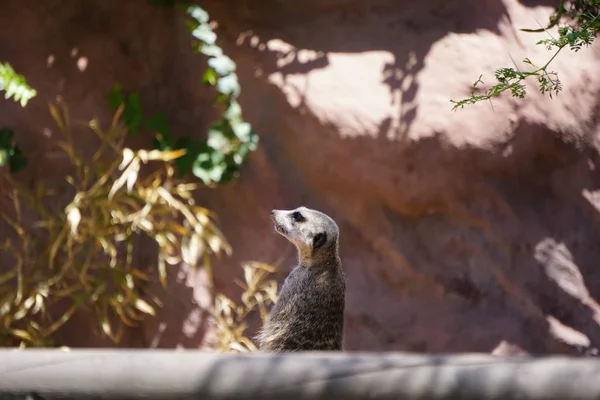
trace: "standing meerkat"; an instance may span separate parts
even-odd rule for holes
[[[345,299],[345,275],[343,271],[339,254],[339,228],[332,218],[321,212],[302,207],[291,210],[272,210],[271,215],[276,231],[295,245],[298,255],[298,265],[290,272],[279,293],[277,302],[272,309],[264,326],[256,337],[261,351],[272,352],[316,351],[341,351],[343,346],[344,311]]]

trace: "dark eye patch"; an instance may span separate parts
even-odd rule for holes
[[[306,220],[302,214],[298,211],[296,211],[292,213],[292,219],[296,222],[303,222]]]
[[[313,248],[316,249],[320,248],[321,247],[325,244],[327,240],[327,236],[326,233],[317,233],[313,238]]]

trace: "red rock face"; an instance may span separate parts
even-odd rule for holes
[[[479,74],[490,85],[492,70],[528,58],[541,66],[552,54],[535,44],[544,34],[523,33],[520,28],[536,28],[547,20],[554,1],[362,1],[254,2],[209,0],[202,5],[219,22],[220,45],[238,65],[244,114],[259,133],[262,141],[237,182],[200,193],[199,202],[217,211],[220,223],[234,250],[234,256],[215,264],[217,288],[234,297],[239,293],[231,277],[241,276],[241,260],[274,262],[284,257],[281,279],[296,258],[292,247],[271,230],[269,210],[303,205],[327,212],[340,225],[342,258],[348,279],[345,341],[349,350],[405,350],[423,352],[493,352],[497,354],[548,353],[592,354],[600,344],[599,308],[600,284],[600,193],[598,142],[600,131],[600,47],[560,54],[552,64],[563,82],[564,91],[553,99],[541,96],[532,85],[525,101],[505,96],[452,113],[450,100],[465,97]],[[141,93],[148,111],[162,110],[174,124],[174,131],[202,137],[213,114],[209,108],[210,92],[198,87],[204,64],[189,51],[186,33],[175,13],[151,7],[141,0],[120,3],[61,1],[5,0],[0,18],[0,34],[15,39],[0,45],[0,58],[10,62],[41,93],[26,110],[4,101],[0,115],[0,125],[12,125],[27,153],[44,154],[51,140],[42,135],[49,122],[45,103],[61,93],[78,117],[109,117],[105,95],[116,80]],[[202,274],[186,274],[177,280],[174,273],[161,315],[132,334],[127,346],[190,347],[206,345],[211,330],[203,310],[211,301]],[[61,182],[60,164],[35,163],[26,179]],[[66,345],[98,345],[95,338],[82,336],[83,322],[73,322],[63,336]],[[81,72],[81,57],[87,57],[87,67]],[[47,67],[50,54],[55,61]]]

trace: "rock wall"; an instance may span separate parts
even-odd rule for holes
[[[219,43],[238,66],[245,115],[261,135],[260,147],[243,169],[241,179],[218,189],[203,190],[198,200],[218,213],[221,226],[234,248],[234,256],[217,264],[216,285],[233,297],[238,292],[230,277],[240,275],[239,262],[246,260],[274,262],[284,257],[280,278],[294,262],[294,250],[273,232],[268,216],[270,209],[305,205],[329,213],[341,227],[341,252],[348,279],[346,331],[348,350],[406,350],[424,352],[566,353],[591,355],[600,344],[600,271],[597,266],[600,255],[600,175],[597,169],[600,132],[600,47],[560,54],[552,64],[563,82],[564,90],[552,100],[539,94],[532,85],[525,101],[505,96],[452,113],[450,100],[466,96],[480,73],[489,85],[492,70],[528,58],[541,65],[552,55],[536,43],[544,34],[523,33],[519,28],[535,28],[547,21],[553,1],[434,0],[425,2],[381,0],[278,1],[210,0],[201,3],[218,22]],[[52,0],[40,5],[32,0],[6,0],[0,15],[0,33],[14,39],[0,44],[0,59],[10,61],[41,93],[26,110],[3,101],[0,125],[13,125],[26,152],[44,155],[48,145],[46,103],[59,93],[80,117],[107,116],[106,94],[116,79],[141,92],[146,108],[164,111],[178,130],[202,137],[213,114],[208,109],[210,93],[198,86],[204,64],[189,51],[186,33],[175,13],[147,6],[143,0],[125,2]],[[206,307],[211,303],[202,274],[180,271],[181,279],[173,280],[160,316],[131,334],[130,346],[189,347],[207,344]],[[33,181],[60,182],[60,166],[53,170],[41,162],[24,176]],[[83,326],[75,320],[65,334],[66,345],[104,345],[81,333]],[[87,66],[82,72],[80,58],[85,57]]]

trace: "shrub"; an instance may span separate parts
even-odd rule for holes
[[[489,100],[507,91],[514,97],[522,99],[526,96],[526,88],[524,81],[528,78],[533,77],[537,80],[539,91],[544,94],[557,95],[562,89],[562,85],[557,73],[548,69],[550,64],[561,51],[567,47],[573,51],[578,51],[582,48],[591,46],[594,40],[600,32],[600,0],[578,0],[570,1],[560,0],[557,10],[550,18],[547,26],[540,29],[522,29],[522,31],[533,32],[544,32],[556,26],[563,20],[569,20],[571,24],[565,24],[558,29],[558,38],[553,37],[549,32],[550,38],[538,41],[537,45],[543,45],[549,50],[554,52],[547,62],[540,66],[536,66],[528,57],[522,62],[534,69],[527,71],[522,71],[517,68],[504,67],[496,70],[494,74],[497,83],[481,94],[477,94],[478,85],[483,84],[481,75],[473,85],[470,97],[458,101],[450,100],[454,105],[452,111],[470,104],[474,104],[481,101]]]
[[[160,305],[158,298],[144,298],[144,287],[155,274],[164,286],[167,274],[167,266],[182,263],[196,264],[201,258],[208,269],[210,254],[230,253],[230,247],[214,222],[214,215],[208,210],[195,204],[191,193],[199,185],[183,182],[174,176],[173,160],[182,155],[184,151],[134,150],[124,147],[125,130],[121,118],[123,107],[118,109],[110,126],[104,131],[96,118],[88,126],[99,138],[99,148],[88,161],[78,153],[72,139],[71,124],[67,107],[50,106],[50,111],[64,137],[57,145],[69,162],[72,171],[66,178],[74,192],[71,201],[66,204],[55,204],[60,200],[41,185],[32,192],[7,175],[13,190],[8,195],[14,205],[15,219],[1,210],[2,220],[13,229],[14,235],[4,240],[2,248],[14,267],[0,275],[0,343],[4,345],[52,346],[52,335],[80,309],[84,308],[93,313],[102,332],[118,343],[125,326],[134,326],[148,314],[154,314],[156,305]],[[143,268],[133,262],[135,249],[145,244],[144,240],[154,244],[157,250],[156,263],[150,268]],[[141,167],[148,163],[159,164],[143,175]],[[27,222],[26,211],[34,215],[31,222]],[[55,316],[58,308],[66,310]]]

